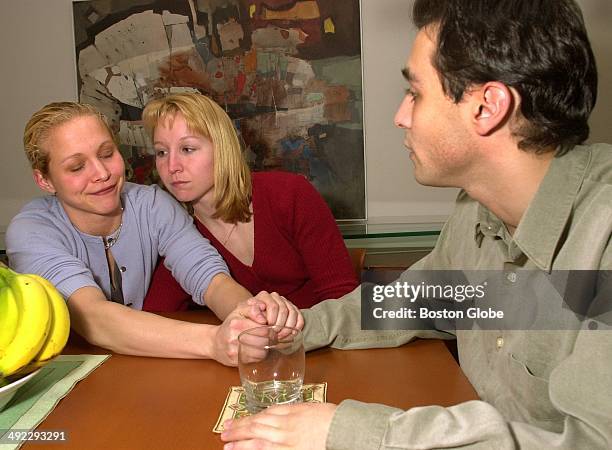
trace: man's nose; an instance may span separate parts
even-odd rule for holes
[[[411,120],[413,104],[413,99],[410,95],[406,95],[404,98],[397,111],[394,118],[394,123],[397,127],[406,129],[411,127]]]

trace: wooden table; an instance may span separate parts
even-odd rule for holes
[[[220,436],[211,432],[229,389],[240,384],[238,370],[209,360],[181,360],[114,355],[76,386],[39,426],[38,430],[65,430],[68,440],[64,443],[26,444],[23,448],[68,449],[164,449],[222,449]],[[419,340],[398,348],[344,351],[326,348],[307,353],[305,383],[328,382],[327,400],[336,403],[348,398],[385,404],[405,409],[416,406],[436,404],[446,406],[477,398],[476,393],[442,341],[432,340]],[[77,336],[70,339],[65,354],[100,354],[109,352],[88,344]],[[174,318],[203,323],[219,323],[209,311],[173,313]]]

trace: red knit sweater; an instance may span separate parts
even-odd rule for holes
[[[245,266],[213,236],[203,224],[196,220],[196,226],[218,251],[225,260],[234,279],[255,295],[263,290],[280,293],[301,308],[307,308],[325,299],[338,298],[353,290],[358,283],[349,255],[335,221],[326,203],[314,188],[303,176],[281,172],[253,173],[254,259],[252,266]],[[143,309],[151,311],[168,311],[185,308],[188,296],[180,287],[163,264],[158,264]]]

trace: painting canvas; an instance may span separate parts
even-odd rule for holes
[[[253,171],[281,170],[304,174],[325,198],[337,219],[365,219],[365,185],[359,0],[91,0],[73,2],[75,40],[80,101],[95,105],[108,116],[118,133],[130,180],[140,183],[158,183],[151,144],[140,122],[142,109],[149,100],[172,92],[198,91],[216,100],[232,118],[244,146],[247,159]]]

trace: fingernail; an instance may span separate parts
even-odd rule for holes
[[[229,444],[225,444],[223,448],[225,450],[231,450],[234,446],[234,444],[232,443],[227,443]]]
[[[223,424],[224,430],[226,430],[230,428],[233,422],[233,420],[231,419],[227,419]]]

